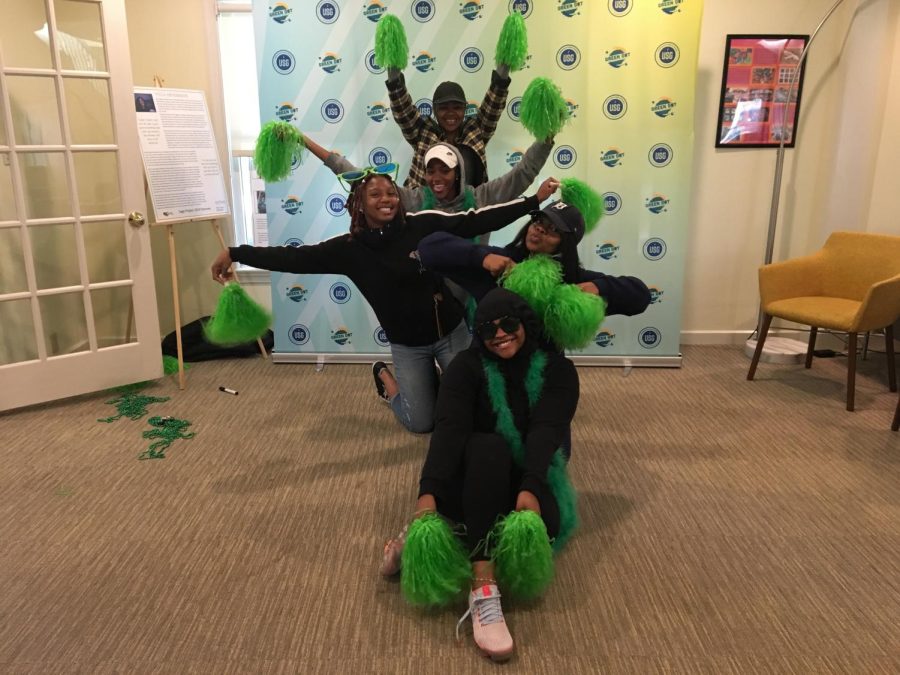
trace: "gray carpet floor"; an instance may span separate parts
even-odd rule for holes
[[[817,360],[813,367],[761,365],[755,382],[744,381],[749,362],[737,347],[686,347],[683,369],[581,368],[582,397],[573,430],[572,476],[580,495],[581,530],[557,560],[557,576],[547,596],[531,604],[503,604],[518,650],[510,663],[497,666],[479,656],[468,632],[458,644],[453,629],[465,606],[427,613],[404,604],[397,583],[377,576],[381,544],[409,517],[428,437],[405,433],[375,398],[368,366],[274,365],[261,359],[200,363],[189,369],[185,392],[167,377],[144,392],[171,400],[150,405],[142,420],[96,421],[114,413],[107,393],[0,414],[0,672],[401,673],[529,672],[546,673],[900,673],[900,435],[889,428],[898,395],[888,393],[882,354],[860,364],[855,413],[844,411],[845,360]],[[174,441],[163,460],[137,460],[151,442],[140,436],[152,414],[191,420],[195,438]],[[220,385],[235,388],[238,397],[218,392]]]

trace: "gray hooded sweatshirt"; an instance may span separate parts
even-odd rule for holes
[[[462,156],[456,147],[448,143],[439,143],[452,149],[457,157],[458,163],[456,167],[461,188],[455,199],[443,201],[435,199],[432,209],[450,213],[462,212],[465,198],[463,190],[468,189],[474,190],[476,208],[496,204],[504,203],[519,197],[533,182],[548,158],[553,146],[553,141],[535,141],[524,154],[521,160],[506,173],[475,188],[469,187],[465,180],[465,164]],[[408,188],[397,184],[402,204],[407,212],[414,212],[422,210],[426,194],[425,187]],[[332,152],[323,163],[336,174],[359,169],[342,155]]]

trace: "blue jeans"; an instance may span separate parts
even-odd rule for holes
[[[419,346],[391,345],[394,373],[400,391],[389,402],[396,417],[405,428],[415,433],[426,433],[432,431],[434,423],[434,416],[438,385],[438,380],[434,365],[436,360],[442,370],[446,369],[456,354],[468,347],[471,339],[465,322],[461,322],[452,332],[431,345]]]

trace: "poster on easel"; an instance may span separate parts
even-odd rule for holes
[[[217,147],[203,91],[162,88],[134,88],[134,100],[142,157],[156,223],[178,222],[226,217],[230,212],[224,178]]]

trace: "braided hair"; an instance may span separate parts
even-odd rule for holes
[[[396,189],[396,185],[390,175],[384,174],[369,174],[354,183],[344,206],[350,215],[350,231],[351,237],[358,236],[363,232],[369,229],[364,212],[364,200],[365,188],[369,181],[376,178],[383,178],[389,181]],[[405,221],[406,212],[398,192],[398,211],[394,221],[400,223]]]

